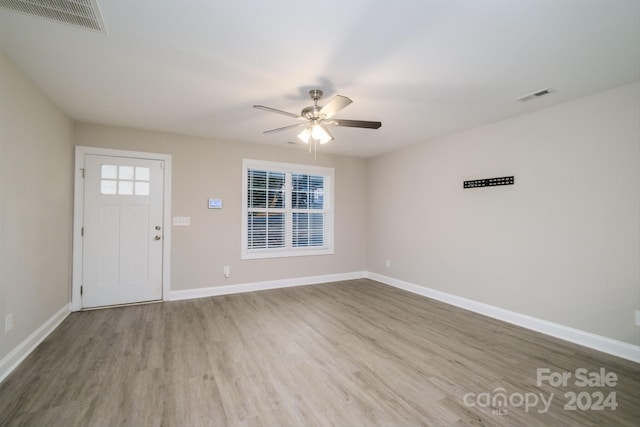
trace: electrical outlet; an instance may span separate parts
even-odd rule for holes
[[[635,313],[635,324],[636,326],[640,326],[640,310],[636,310]]]
[[[13,328],[13,314],[11,313],[12,314],[8,314],[5,319],[5,333],[6,333],[10,332]]]
[[[386,262],[386,268],[390,268],[391,266],[391,260],[387,259]]]
[[[224,275],[225,278],[229,278],[230,274],[230,266],[224,266],[224,271],[223,269]]]

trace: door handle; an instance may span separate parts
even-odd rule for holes
[[[161,240],[161,236],[160,235],[156,235],[155,238],[155,240]]]

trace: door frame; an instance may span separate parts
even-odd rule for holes
[[[163,226],[164,234],[163,241],[162,284],[162,295],[161,300],[165,300],[170,291],[171,227],[171,155],[167,154],[131,151],[124,150],[82,146],[75,146],[74,180],[74,208],[73,231],[72,276],[70,311],[79,311],[83,309],[81,296],[83,253],[83,246],[82,229],[84,222],[84,179],[85,159],[86,155],[93,155],[154,160],[159,160],[164,162],[163,176],[164,180],[163,201]]]

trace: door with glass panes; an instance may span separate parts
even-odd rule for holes
[[[86,155],[84,177],[83,260],[81,297],[83,308],[87,308],[158,300],[162,299],[163,207],[163,161],[157,160],[91,155]]]

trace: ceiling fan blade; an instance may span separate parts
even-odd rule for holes
[[[341,119],[339,120],[333,119],[326,122],[329,124],[346,127],[352,127],[373,129],[377,129],[381,127],[381,122],[377,121],[371,121],[351,120],[347,120]]]
[[[347,106],[352,103],[352,100],[344,96],[336,95],[324,106],[320,109],[319,114],[325,118],[329,118]]]
[[[253,105],[254,108],[259,109],[266,111],[284,115],[294,118],[300,118],[302,117],[293,113],[292,113],[277,109],[261,105]]]
[[[301,127],[308,126],[308,123],[304,122],[306,123],[300,123],[283,127],[262,132],[266,134],[274,133],[290,129]]]

